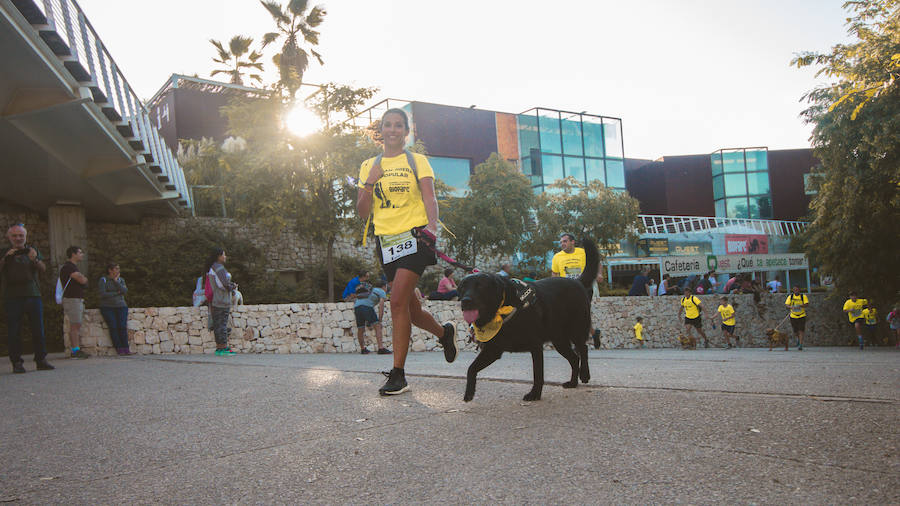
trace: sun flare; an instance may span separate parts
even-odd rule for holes
[[[322,123],[319,117],[311,111],[301,105],[295,105],[284,117],[284,127],[295,136],[302,137],[309,135],[316,132],[321,129]]]

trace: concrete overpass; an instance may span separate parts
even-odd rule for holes
[[[85,242],[85,221],[134,222],[146,215],[175,215],[189,211],[192,204],[183,171],[151,122],[147,110],[130,86],[84,13],[74,0],[0,0],[0,122],[0,199],[26,207],[49,216],[52,260],[58,261],[67,244]]]

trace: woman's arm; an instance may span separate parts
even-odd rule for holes
[[[358,217],[368,216],[372,209],[374,186],[384,174],[380,163],[371,168],[363,185],[358,191],[357,206]]]

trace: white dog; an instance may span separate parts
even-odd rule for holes
[[[243,297],[241,292],[239,290],[235,289],[233,293],[233,297],[232,298],[233,302],[233,306],[245,305],[244,304]]]

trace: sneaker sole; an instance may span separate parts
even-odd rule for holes
[[[395,391],[384,391],[380,390],[379,393],[382,396],[396,395],[404,393],[410,390],[410,387],[407,385],[405,386],[399,390]]]
[[[456,328],[453,323],[448,321],[443,324],[442,327],[445,325],[452,325],[454,330],[452,341],[452,356],[448,356],[448,352],[450,349],[446,347],[444,348],[445,360],[449,363],[454,362],[458,355],[458,345],[456,341],[456,336],[457,332]],[[444,346],[442,342],[442,346]]]

